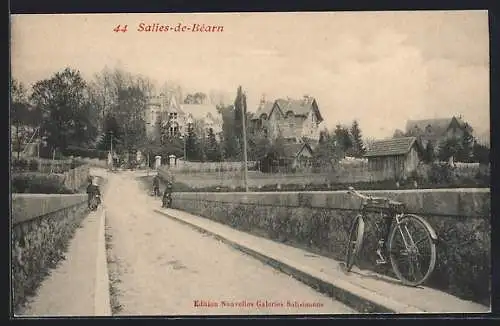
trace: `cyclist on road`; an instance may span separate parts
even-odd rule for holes
[[[162,203],[162,207],[166,208],[170,203],[168,202],[171,201],[173,189],[173,185],[171,181],[172,180],[168,180],[163,194]]]
[[[100,192],[99,186],[95,184],[94,179],[91,175],[90,177],[89,175],[88,180],[87,192],[88,196],[88,208],[90,208],[91,201],[94,197],[98,195],[100,198],[101,193]],[[100,205],[100,201],[99,199],[99,203]]]

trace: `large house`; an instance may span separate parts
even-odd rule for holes
[[[262,100],[257,110],[251,117],[251,129],[255,132],[259,132],[273,140],[280,136],[291,143],[298,143],[309,142],[314,143],[319,141],[319,125],[323,120],[316,99],[309,96],[305,96],[301,99],[278,99],[273,102]]]
[[[198,128],[196,129],[204,135],[197,136],[206,136],[211,129],[219,140],[222,134],[222,118],[215,105],[205,103],[201,104],[188,104],[180,103],[176,96],[172,94],[168,96],[162,93],[158,96],[154,96],[150,97],[147,111],[148,115],[146,119],[147,127],[147,132],[150,137],[155,134],[158,118],[163,127],[167,128],[167,132],[172,135],[180,134],[182,136],[186,134],[188,129],[188,125],[192,124]]]
[[[472,133],[473,131],[470,125],[465,122],[459,117],[454,117],[450,118],[440,119],[412,120],[407,121],[406,130],[406,136],[412,136],[417,138],[423,146],[427,146],[427,142],[432,142],[436,149],[440,141],[451,138],[451,137],[458,138],[462,137],[466,131],[467,132]]]

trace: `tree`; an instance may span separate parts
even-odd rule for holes
[[[206,154],[208,160],[214,162],[218,162],[221,160],[222,156],[221,150],[215,134],[212,128],[211,127],[208,131],[207,139]]]
[[[244,118],[247,119],[247,109],[246,96],[243,91],[241,86],[238,86],[237,93],[234,103],[234,119],[235,137],[237,138],[240,150],[243,150],[244,146],[243,141],[243,122],[242,117],[246,117]],[[247,120],[244,125],[248,126]]]
[[[357,120],[354,120],[350,131],[352,138],[352,146],[351,150],[352,156],[359,158],[363,157],[366,151],[362,138],[360,129]]]
[[[111,149],[111,143],[114,150],[119,146],[117,145],[122,143],[122,130],[119,125],[113,113],[108,113],[105,117],[103,124],[103,136],[101,140],[97,145],[98,149],[107,151]]]
[[[123,144],[119,148],[129,150],[138,148],[144,141],[146,131],[144,118],[147,107],[148,97],[154,90],[154,86],[151,80],[142,76],[133,75],[120,69],[111,70],[105,67],[101,72],[95,75],[94,79],[90,84],[90,91],[92,104],[96,109],[100,118],[95,119],[103,125],[105,117],[108,113],[112,113],[120,126],[123,126]]]
[[[143,117],[143,113],[146,109],[147,103],[147,99],[143,91],[136,86],[132,86],[118,90],[118,119],[123,127],[123,139],[124,149],[128,151],[137,148],[141,141],[146,137],[145,122]]]
[[[193,124],[189,124],[187,129],[186,148],[186,159],[189,160],[198,160],[199,158],[199,144],[196,133],[195,132],[195,128]]]
[[[271,143],[269,138],[260,133],[251,134],[249,138],[249,156],[252,160],[259,161],[263,159],[269,152],[271,148]]]
[[[33,87],[33,92],[31,96],[32,102],[36,108],[42,112],[42,134],[47,135],[47,143],[53,147],[63,150],[69,145],[80,146],[86,146],[95,138],[97,129],[95,125],[92,125],[92,109],[89,97],[88,88],[79,71],[67,68],[60,72],[56,73],[52,78],[37,82]]]
[[[11,125],[15,128],[16,134],[13,145],[13,149],[17,154],[17,158],[19,159],[22,148],[22,128],[26,123],[27,117],[29,113],[29,106],[27,98],[27,91],[23,84],[14,79],[11,83]]]
[[[489,164],[490,160],[490,153],[489,148],[485,146],[480,144],[476,141],[474,141],[473,150],[473,160],[476,162],[483,164]]]
[[[452,138],[447,138],[442,141],[441,142],[439,146],[438,155],[439,160],[444,161],[449,160],[452,156],[455,160],[457,158],[457,154],[462,150],[461,147],[461,143],[457,138],[451,137]]]
[[[426,146],[425,149],[423,160],[426,163],[430,163],[434,162],[435,158],[435,149],[433,143],[430,141],[428,141]]]
[[[473,155],[474,137],[469,132],[465,130],[461,138],[460,139],[461,145],[458,152],[457,153],[457,160],[461,162],[471,162]]]
[[[227,159],[239,158],[241,153],[238,141],[236,137],[235,116],[235,110],[233,104],[228,106],[218,106],[217,108],[219,112],[222,116],[223,124],[222,128],[223,130],[223,142],[222,146],[224,154],[224,158]]]
[[[338,162],[343,158],[344,152],[343,150],[336,140],[336,136],[331,136],[328,132],[324,132],[322,139],[315,150],[313,154],[313,161],[315,166],[321,168],[331,169],[335,170],[338,166]]]
[[[335,131],[335,136],[336,146],[345,153],[349,151],[353,146],[353,144],[350,133],[348,129],[340,125],[337,125]]]

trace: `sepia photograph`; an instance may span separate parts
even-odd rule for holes
[[[490,36],[487,10],[397,11],[102,14],[14,14],[10,16],[10,234],[11,310],[14,317],[83,317],[281,316],[285,315],[337,317],[366,314],[491,313],[490,80]]]

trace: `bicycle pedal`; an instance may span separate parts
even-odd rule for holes
[[[377,259],[376,261],[376,265],[383,265],[387,263],[387,261],[385,260]]]

